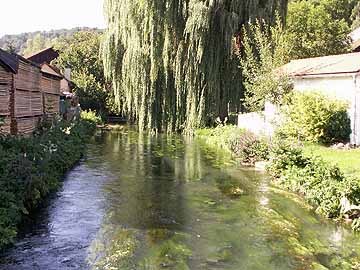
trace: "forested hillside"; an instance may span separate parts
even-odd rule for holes
[[[81,31],[91,31],[100,32],[103,31],[95,28],[77,27],[77,28],[46,31],[40,31],[28,33],[24,33],[16,35],[6,35],[0,38],[0,48],[1,48],[24,55],[27,55],[42,49],[46,47],[50,46],[60,39],[72,36],[75,33]]]

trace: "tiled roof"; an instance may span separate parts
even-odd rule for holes
[[[338,74],[351,73],[356,73],[360,72],[360,53],[348,53],[350,54],[334,55],[321,57],[293,60],[289,63],[280,68],[280,72],[286,73],[291,76],[301,76],[324,75]]]
[[[18,58],[15,54],[11,54],[1,49],[0,50],[0,64],[1,64],[11,72],[13,73],[17,73],[19,64],[19,60]]]

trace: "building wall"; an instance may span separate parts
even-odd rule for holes
[[[310,78],[296,78],[293,80],[294,84],[294,89],[300,91],[318,91],[335,98],[345,100],[352,104],[355,91],[354,82],[352,76],[343,76],[341,77],[330,77],[314,78],[316,77]]]

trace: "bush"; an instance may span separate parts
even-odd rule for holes
[[[272,175],[276,177],[280,177],[283,171],[285,171],[293,166],[302,167],[306,164],[306,158],[303,156],[301,148],[294,146],[289,142],[285,141],[286,142],[276,142],[271,146],[270,151],[270,165],[268,166],[268,170]]]
[[[201,137],[205,139],[207,143],[212,144],[228,151],[235,155],[236,157],[240,158],[242,162],[252,164],[258,161],[267,159],[269,154],[269,149],[268,144],[264,141],[258,138],[252,133],[233,125],[228,125],[226,126],[219,126],[215,128],[211,129],[207,129],[197,130],[195,133],[196,136]]]
[[[322,94],[314,92],[302,93],[294,92],[290,99],[290,103],[282,109],[282,114],[283,112],[285,122],[278,132],[290,137],[299,138],[303,140],[312,142],[329,143],[340,141],[348,141],[351,133],[351,129],[350,120],[347,111],[349,105],[345,102],[328,98]]]
[[[93,122],[97,124],[102,124],[103,122],[100,116],[97,115],[96,111],[93,111],[89,109],[88,111],[84,110],[81,113],[81,119],[86,120]]]
[[[43,124],[32,137],[20,137],[0,136],[0,250],[11,243],[16,235],[17,231],[17,227],[23,216],[28,214],[37,207],[49,193],[59,188],[61,176],[68,170],[80,159],[84,152],[84,145],[89,138],[93,133],[96,127],[94,122],[82,120],[75,123],[69,123],[57,121],[52,124],[48,123]]]
[[[259,139],[251,133],[247,132],[240,138],[232,142],[231,147],[232,152],[240,158],[243,162],[253,164],[258,161],[267,160],[269,156],[269,148],[268,144],[264,141]]]

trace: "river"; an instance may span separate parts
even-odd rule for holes
[[[118,132],[99,132],[89,146],[86,157],[66,177],[62,188],[33,218],[23,229],[15,246],[0,256],[0,270],[155,270],[159,269],[276,270],[294,269],[299,270],[313,269],[317,270],[332,269],[346,270],[360,269],[360,236],[343,226],[319,217],[297,196],[272,186],[266,175],[238,165],[226,154],[210,148],[198,140],[176,136],[145,136],[125,129]]]

